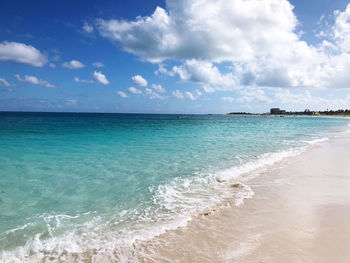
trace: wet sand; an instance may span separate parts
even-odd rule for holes
[[[254,198],[246,200],[243,205],[236,207],[233,202],[226,203],[219,209],[193,219],[186,227],[168,232],[145,243],[136,244],[126,261],[135,262],[277,262],[327,262],[346,263],[350,262],[350,135],[349,137],[333,139],[321,145],[317,145],[298,156],[290,158],[264,171],[256,171],[257,177],[246,182],[255,192]]]

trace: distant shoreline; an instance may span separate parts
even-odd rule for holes
[[[304,114],[270,114],[262,113],[264,114],[254,113],[228,113],[225,115],[230,116],[261,116],[280,117],[310,117],[315,118],[319,117],[324,118],[350,118],[350,115],[346,114],[335,114],[331,115],[323,114],[316,115]]]

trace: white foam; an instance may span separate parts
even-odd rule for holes
[[[253,191],[249,186],[242,184],[244,188],[244,191],[239,191],[235,196],[235,205],[237,206],[241,206],[244,202],[245,199],[249,199],[253,197],[255,193]]]
[[[303,147],[300,147],[273,153],[267,153],[262,155],[255,160],[244,164],[239,166],[235,166],[231,168],[221,171],[217,173],[217,177],[219,181],[231,180],[235,179],[244,174],[249,173],[260,168],[270,166],[278,162],[279,162],[285,158],[295,156],[303,152],[307,148]]]
[[[324,137],[326,138],[321,138],[308,141],[304,141],[307,143],[311,145],[319,144],[329,141],[330,138],[328,137]]]
[[[27,223],[22,226],[12,229],[8,230],[4,232],[4,235],[9,235],[7,234],[15,233],[17,231],[26,229],[28,226],[32,226],[34,224],[30,223]]]

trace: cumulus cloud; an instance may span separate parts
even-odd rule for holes
[[[265,91],[262,89],[249,89],[246,91],[242,89],[238,91],[235,98],[231,97],[222,97],[221,100],[225,102],[234,102],[243,106],[243,107],[249,104],[251,109],[266,109],[266,104],[270,107],[277,106],[289,110],[298,110],[302,111],[308,108],[315,110],[338,109],[342,108],[344,109],[349,107],[350,103],[350,95],[343,96],[341,97],[333,95],[327,92],[327,97],[317,95],[317,91],[301,89],[271,88],[266,88]],[[265,96],[268,90],[269,96]],[[258,106],[260,103],[264,107]]]
[[[194,90],[196,91],[192,92],[187,91],[184,93],[186,97],[190,99],[190,100],[194,100],[199,99],[197,98],[203,94],[199,91],[201,90]]]
[[[92,66],[99,68],[104,67],[104,64],[101,62],[96,62],[92,64],[94,65]]]
[[[29,83],[31,84],[43,86],[49,88],[55,88],[55,86],[51,84],[47,81],[45,80],[41,80],[34,76],[25,75],[24,78],[20,77],[20,75],[16,74],[15,77],[18,81],[23,82]]]
[[[186,91],[185,94],[185,96],[189,98],[191,100],[195,100],[198,98],[190,92],[188,91]]]
[[[7,87],[11,86],[11,85],[6,79],[2,78],[0,78],[0,85],[3,85]]]
[[[0,44],[0,60],[8,61],[12,61],[20,63],[23,63],[38,67],[42,67],[47,61],[47,57],[34,47],[30,45],[22,44],[24,43],[10,42],[5,41],[1,43]]]
[[[56,65],[53,63],[49,63],[49,67],[54,68],[56,68]]]
[[[350,19],[350,3],[344,11],[335,11],[334,25],[330,26],[329,32],[322,34],[323,41],[316,45],[312,45],[300,39],[301,33],[297,31],[298,20],[293,12],[293,6],[286,0],[245,0],[166,0],[166,10],[158,6],[150,16],[138,17],[132,21],[125,21],[113,19],[109,20],[98,19],[97,24],[97,29],[102,36],[119,43],[124,50],[152,63],[159,63],[159,69],[154,73],[180,77],[181,81],[198,83],[207,92],[213,92],[217,90],[236,90],[247,87],[296,88],[330,88],[339,87],[350,88]],[[178,64],[169,70],[164,65],[166,59]],[[223,71],[223,62],[231,64],[231,68]]]
[[[140,75],[136,75],[132,77],[132,80],[135,85],[143,87],[146,87],[148,84],[147,80],[145,79]]]
[[[349,52],[350,50],[350,22],[349,24],[350,18],[350,4],[348,4],[345,11],[342,12],[338,10],[335,11],[335,23],[333,29],[333,37],[335,40],[338,46],[345,52]]]
[[[219,69],[209,62],[192,60],[188,60],[181,66],[174,66],[172,70],[173,73],[178,74],[181,80],[185,81],[198,83],[208,87],[209,86],[214,86],[223,90],[230,89],[234,89],[237,85],[237,81],[232,73],[222,74],[220,73]]]
[[[129,92],[130,92],[134,94],[142,94],[142,91],[134,87],[130,87],[128,88]]]
[[[109,82],[104,74],[100,72],[96,71],[94,71],[93,76],[97,82],[98,82],[105,85],[109,84]]]
[[[155,75],[165,74],[170,76],[174,76],[174,73],[172,71],[168,71],[164,65],[163,64],[159,64],[158,67],[158,68],[155,72],[154,71]]]
[[[176,90],[172,92],[172,95],[177,98],[182,99],[184,98],[184,94],[179,90]]]
[[[157,84],[153,84],[152,83],[151,88],[160,93],[163,93],[167,91],[161,86],[163,85]]]
[[[287,89],[277,89],[277,90],[272,99],[274,103],[287,107],[299,108],[299,110],[304,110],[306,104],[308,108],[313,108],[319,110],[333,109],[348,108],[350,103],[350,95],[340,98],[329,96],[325,98],[312,94],[309,90],[300,91],[296,91],[292,92],[291,90]]]
[[[83,31],[87,32],[88,33],[92,33],[94,30],[93,26],[88,23],[85,21],[83,27],[82,26]]]
[[[75,60],[71,60],[70,62],[64,62],[62,65],[63,67],[71,69],[79,69],[85,67],[85,65],[79,61]]]
[[[158,6],[152,15],[147,17],[139,17],[135,20],[130,22],[117,20],[98,20],[98,29],[101,35],[119,43],[126,50],[152,62],[159,62],[169,58],[209,60],[218,62],[230,60],[250,60],[256,55],[268,55],[272,48],[276,46],[280,48],[282,44],[287,44],[291,41],[295,42],[296,36],[293,31],[298,21],[292,11],[293,7],[288,1],[278,0],[268,0],[264,1],[254,0],[249,1],[237,0],[208,0],[204,1],[188,0],[166,0],[167,11]]]
[[[78,83],[94,83],[94,81],[92,80],[87,80],[81,79],[77,77],[74,77],[74,81]]]
[[[120,97],[124,98],[128,98],[127,94],[125,92],[121,91],[117,91],[117,93]]]
[[[200,96],[203,94],[198,90],[195,90],[195,92],[188,92],[190,91],[181,92],[181,91],[177,89],[178,90],[173,91],[172,94],[175,97],[179,99],[184,99],[185,97],[191,100],[195,100]]]
[[[150,88],[146,88],[145,91],[146,96],[147,96],[151,99],[165,99],[168,97],[162,96]]]

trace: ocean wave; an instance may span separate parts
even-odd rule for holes
[[[303,141],[311,145],[319,144],[329,141],[330,138],[328,137],[323,137],[325,138],[320,138],[308,141]]]
[[[20,226],[16,228],[8,230],[4,232],[4,235],[8,235],[16,232],[17,231],[26,229],[28,227],[33,225],[33,223],[27,223],[22,226]]]
[[[47,228],[45,232],[37,234],[26,242],[26,244],[13,250],[0,252],[0,262],[14,262],[35,261],[49,256],[55,258],[68,257],[73,254],[77,257],[84,257],[84,253],[88,251],[94,251],[94,257],[116,250],[120,261],[122,257],[128,258],[128,254],[134,242],[145,241],[162,234],[167,231],[186,226],[194,217],[215,209],[218,205],[227,203],[237,206],[242,205],[246,199],[252,198],[254,192],[248,185],[244,184],[245,176],[259,169],[265,168],[277,163],[288,157],[295,156],[303,152],[308,147],[300,147],[277,152],[264,154],[251,161],[225,169],[217,171],[197,174],[191,177],[176,178],[167,184],[150,187],[149,191],[153,198],[152,205],[142,210],[125,210],[107,219],[97,214],[91,219],[83,223],[74,224],[74,220],[78,220],[82,215],[65,215],[61,214],[53,215],[42,215],[38,217],[45,221]],[[65,231],[59,231],[63,221],[68,222],[75,227]],[[28,226],[11,230],[18,231]]]

